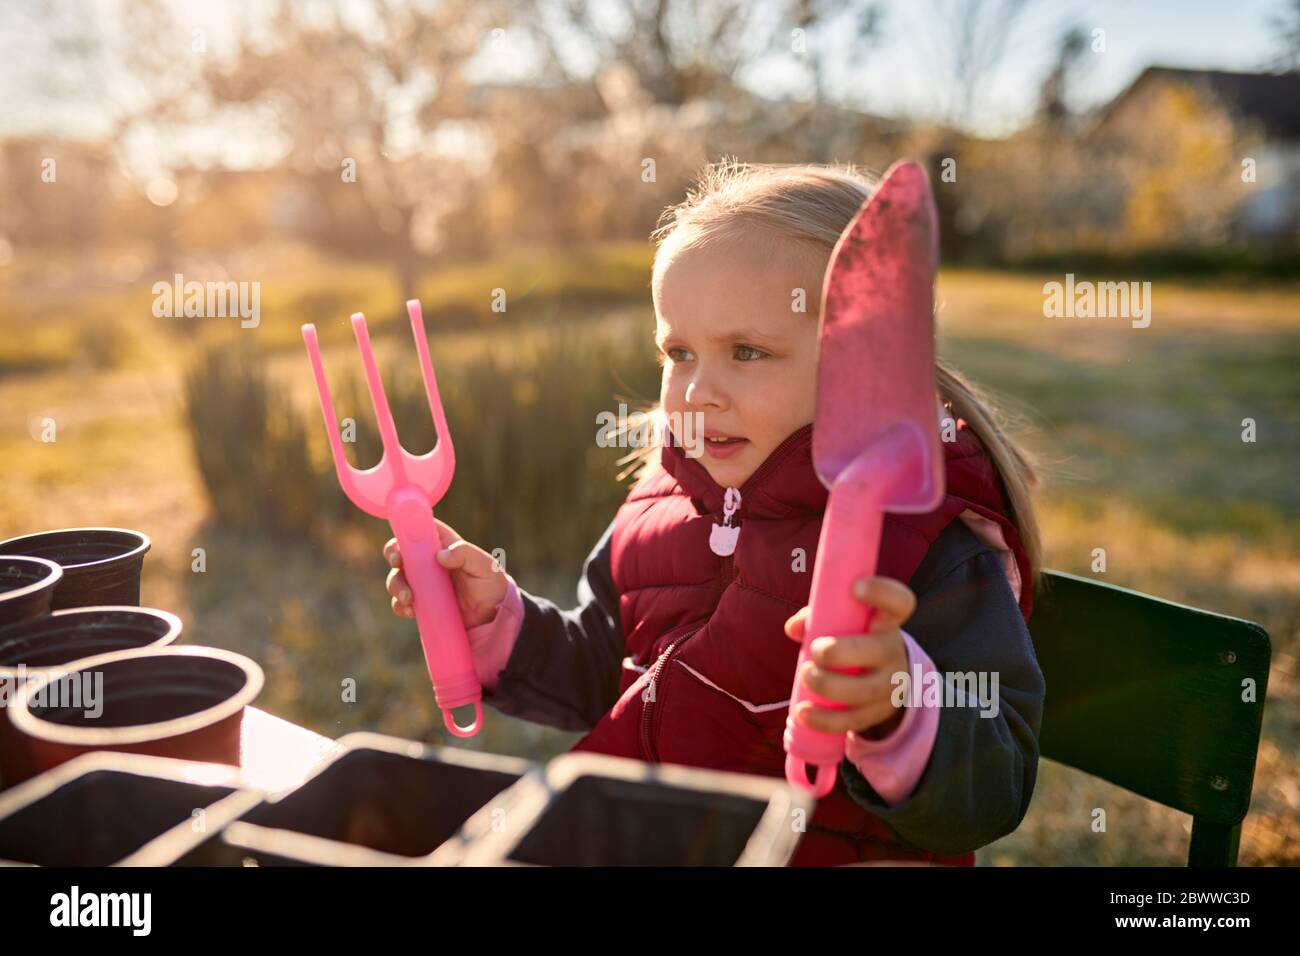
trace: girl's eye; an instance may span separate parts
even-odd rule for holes
[[[691,356],[689,350],[678,347],[671,347],[659,351],[657,356],[658,361],[661,366],[665,365],[667,360],[678,362],[689,361]]]
[[[656,356],[659,366],[665,366],[669,360],[675,363],[687,362],[692,360],[694,356],[689,349],[678,347],[670,347],[658,351]],[[735,347],[732,355],[737,361],[750,362],[767,357],[768,353],[754,347],[740,345]]]

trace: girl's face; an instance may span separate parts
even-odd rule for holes
[[[661,246],[652,289],[656,314],[656,340],[663,369],[660,400],[671,426],[687,454],[697,457],[719,486],[739,487],[787,436],[813,420],[821,281],[829,254],[755,230],[739,231],[681,251],[680,229]]]

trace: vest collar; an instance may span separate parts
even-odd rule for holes
[[[741,494],[739,517],[767,517],[780,518],[804,513],[820,514],[824,512],[829,496],[817,475],[812,460],[813,423],[808,423],[788,436],[738,489]],[[956,421],[956,441],[942,443],[946,475],[946,492],[1005,514],[1005,503],[1000,483],[978,440],[963,420]],[[680,446],[661,441],[661,464],[692,500],[698,513],[722,515],[726,488],[716,482],[697,458],[688,458]]]
[[[738,489],[741,495],[740,513],[741,517],[770,517],[777,518],[806,513],[820,514],[825,508],[829,494],[816,475],[812,458],[812,439],[813,425],[809,423],[798,429],[781,442]],[[726,488],[714,480],[698,458],[688,457],[679,445],[665,441],[661,448],[661,464],[693,501],[700,514],[722,514]]]

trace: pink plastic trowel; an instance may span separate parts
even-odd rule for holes
[[[884,513],[926,513],[937,507],[943,495],[944,479],[934,367],[933,289],[937,264],[937,214],[925,169],[913,162],[895,163],[840,238],[832,254],[823,284],[813,454],[817,475],[830,492],[817,551],[806,631],[796,670],[798,676],[816,637],[867,633],[873,611],[851,594],[854,580],[875,575]],[[846,735],[824,733],[795,723],[796,707],[805,699],[835,710],[842,707],[805,689],[796,675],[784,738],[787,780],[820,798],[832,790],[845,749]],[[857,667],[843,673],[864,673]]]
[[[405,576],[410,587],[422,646],[438,706],[442,711],[446,728],[455,736],[475,736],[482,726],[482,692],[449,573],[434,558],[441,545],[432,510],[448,489],[454,472],[454,452],[437,386],[418,300],[409,300],[407,307],[428,399],[436,427],[437,445],[427,454],[414,456],[401,447],[371,347],[364,316],[357,312],[351,319],[384,451],[377,466],[359,471],[347,463],[333,403],[323,369],[316,331],[312,323],[301,326],[312,367],[338,479],[347,497],[362,511],[389,522],[400,548]],[[473,706],[473,724],[458,726],[453,711]]]

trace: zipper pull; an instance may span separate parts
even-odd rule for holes
[[[738,488],[728,487],[724,496],[724,506],[723,523],[712,525],[709,542],[711,550],[719,556],[731,556],[736,548],[740,527],[733,523],[735,514],[739,509],[742,498]]]

